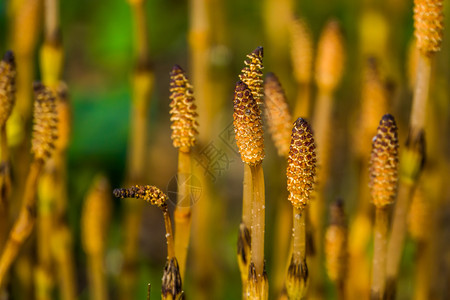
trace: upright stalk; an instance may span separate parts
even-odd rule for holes
[[[175,250],[178,260],[182,280],[184,278],[187,254],[188,250],[191,227],[191,200],[192,196],[191,183],[192,174],[191,159],[191,148],[196,144],[197,126],[198,128],[195,100],[193,96],[193,89],[188,80],[183,69],[179,66],[175,65],[170,73],[170,97],[171,101],[170,106],[170,115],[172,134],[173,146],[178,149],[178,163],[177,186],[178,190],[177,197],[177,203],[175,211],[175,228],[176,232],[175,241]]]
[[[419,130],[423,129],[425,125],[425,119],[427,108],[427,104],[429,92],[430,79],[431,75],[431,57],[426,56],[422,54],[418,56],[417,67],[417,72],[414,91],[411,114],[410,115],[410,125],[412,138],[417,138],[415,136],[419,134]]]
[[[150,66],[147,20],[145,10],[145,0],[129,0],[132,12],[134,40],[135,44],[134,51],[135,66],[131,82],[132,92],[130,137],[128,147],[126,181],[130,184],[142,184],[145,179],[148,115],[148,108],[153,88],[154,76]],[[138,240],[141,224],[143,203],[130,200],[125,201],[124,234],[125,238],[123,252],[124,260],[119,288],[119,298],[124,300],[134,298],[135,287],[137,276],[138,252]]]
[[[177,205],[174,214],[175,228],[176,232],[175,239],[175,251],[179,264],[180,272],[182,280],[184,279],[186,262],[186,259],[188,251],[191,228],[191,204],[192,206],[191,197],[192,199],[191,190],[191,178],[192,174],[191,163],[191,153],[189,148],[185,149],[180,148],[178,152],[178,167],[177,182],[178,186],[177,193]]]
[[[292,251],[290,264],[287,271],[286,282],[286,289],[289,299],[294,299],[299,300],[305,297],[308,289],[309,279],[308,268],[306,262],[306,241],[305,218],[306,210],[310,203],[310,196],[314,189],[316,170],[316,166],[315,141],[309,124],[303,118],[298,118],[293,127],[289,154],[288,158],[287,177],[287,188],[289,192],[289,200],[293,206],[293,212]]]
[[[293,211],[293,231],[292,229],[293,247],[292,260],[297,264],[306,260],[306,229],[305,216],[306,212],[294,206]]]
[[[41,160],[37,160],[32,163],[26,182],[26,188],[19,216],[12,229],[0,259],[0,287],[3,283],[7,272],[17,256],[21,246],[31,233],[34,226],[35,218],[35,213],[37,185],[40,173],[43,167],[44,162]]]
[[[371,299],[374,300],[379,300],[384,299],[385,286],[386,278],[386,259],[387,241],[388,219],[388,214],[387,210],[383,207],[377,207],[375,211],[374,241],[374,250],[373,263],[372,276]]]
[[[251,243],[251,252],[252,262],[254,263],[256,272],[258,276],[262,276],[264,269],[264,243],[265,221],[265,197],[264,176],[262,167],[262,163],[251,167],[251,169],[253,192],[252,218],[251,235],[252,236]]]
[[[244,164],[243,187],[243,194],[242,217],[242,222],[250,231],[252,219],[252,198],[253,192],[252,173],[250,165],[246,164]]]
[[[233,114],[236,142],[243,162],[249,166],[251,178],[249,183],[248,172],[245,176],[246,189],[250,189],[251,191],[244,190],[244,201],[251,199],[251,221],[249,231],[251,236],[250,239],[251,256],[249,260],[244,256],[248,253],[248,238],[244,240],[245,234],[245,227],[240,230],[240,235],[238,241],[238,260],[241,270],[241,275],[243,282],[243,288],[247,288],[247,295],[249,299],[267,299],[268,295],[268,282],[264,267],[264,240],[265,218],[265,201],[264,178],[262,167],[262,162],[265,156],[264,149],[264,142],[261,113],[256,98],[260,94],[258,89],[254,89],[255,95],[247,84],[240,80],[236,85],[234,97],[234,114]],[[251,68],[252,63],[248,63],[246,68],[242,77],[251,82],[255,82],[250,74],[254,74],[255,70]],[[255,58],[260,58],[262,54],[262,49],[258,48],[248,57]],[[248,262],[248,280],[246,284],[245,268]],[[249,209],[248,202],[244,202],[244,211]],[[243,292],[243,299],[247,297]]]
[[[386,273],[386,255],[389,206],[395,201],[397,195],[398,171],[398,145],[397,128],[394,117],[389,114],[385,114],[382,118],[378,127],[376,135],[372,143],[372,152],[370,162],[370,186],[372,199],[375,206],[374,247],[372,273],[371,300],[385,299]]]
[[[406,235],[406,226],[407,214],[409,211],[409,205],[415,189],[413,185],[401,182],[399,186],[397,201],[393,217],[391,233],[389,237],[389,241],[387,247],[386,270],[387,281],[386,284],[386,293],[388,299],[395,299],[396,283],[398,276]]]

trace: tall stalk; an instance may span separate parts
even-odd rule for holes
[[[308,268],[306,262],[306,232],[305,215],[310,202],[311,193],[314,189],[316,170],[316,164],[315,141],[309,124],[303,118],[298,118],[293,127],[289,154],[288,158],[287,177],[287,188],[289,192],[289,200],[293,206],[293,213],[292,248],[291,261],[287,271],[286,284],[286,288],[289,299],[300,299],[304,298],[308,289],[309,281]]]
[[[146,155],[148,118],[148,110],[154,83],[154,75],[150,66],[150,62],[148,38],[148,28],[147,15],[145,11],[146,0],[129,0],[132,14],[134,43],[134,68],[131,81],[132,98],[131,105],[131,115],[130,136],[128,144],[127,158],[126,181],[129,184],[143,184],[145,180],[147,160]],[[127,199],[125,202],[124,231],[124,239],[123,252],[124,260],[121,272],[121,280],[119,286],[119,299],[130,299],[135,297],[135,293],[137,280],[138,248],[138,239],[141,226],[143,203]]]
[[[397,128],[394,117],[386,113],[382,118],[378,127],[377,134],[374,139],[370,161],[370,187],[372,199],[375,206],[374,245],[374,250],[372,272],[372,276],[371,299],[384,299],[385,295],[386,277],[386,255],[389,207],[396,199],[398,176],[397,172],[398,164],[398,145]]]
[[[233,113],[236,142],[243,162],[249,165],[251,176],[251,201],[252,213],[250,230],[251,238],[251,253],[248,274],[248,283],[243,282],[243,288],[247,287],[247,294],[250,299],[267,299],[268,295],[268,287],[267,276],[265,271],[264,252],[265,209],[265,198],[264,177],[261,163],[265,156],[264,149],[264,142],[261,113],[258,105],[250,88],[243,81],[239,81],[236,85],[234,97],[234,115]]]
[[[196,141],[198,123],[195,102],[193,95],[193,89],[188,80],[182,68],[175,64],[170,74],[170,96],[171,100],[170,107],[172,136],[173,146],[178,149],[177,200],[177,204],[174,215],[175,219],[175,229],[176,233],[175,240],[175,248],[180,268],[181,278],[184,278],[186,262],[191,231],[191,201],[192,197],[191,184],[192,171],[191,162],[191,148],[195,145]]]
[[[38,180],[43,167],[45,163],[52,154],[57,133],[57,117],[55,103],[55,97],[52,91],[40,83],[34,85],[36,101],[35,102],[34,121],[32,145],[33,162],[31,164],[26,183],[24,195],[20,212],[18,218],[11,229],[7,243],[0,259],[0,286],[3,284],[6,274],[17,256],[22,245],[29,236],[34,228],[36,207],[36,195]]]

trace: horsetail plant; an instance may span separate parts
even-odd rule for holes
[[[184,70],[179,66],[175,64],[170,74],[170,100],[171,98],[170,108],[172,136],[173,146],[178,149],[178,165],[177,182],[178,186],[177,193],[177,205],[174,213],[175,225],[175,249],[179,262],[181,277],[184,278],[187,254],[191,229],[191,185],[190,180],[192,175],[191,160],[191,148],[195,145],[198,132],[197,114],[196,109],[195,100],[193,96],[193,90],[191,85],[186,77]]]
[[[167,195],[163,193],[160,189],[154,186],[146,185],[144,186],[136,185],[129,188],[125,188],[115,189],[113,192],[114,196],[118,198],[132,198],[141,199],[161,209],[163,214],[166,232],[167,254],[167,259],[162,279],[162,300],[172,300],[184,299],[184,294],[182,290],[182,281],[179,267],[177,259],[175,255],[175,251],[172,226],[167,203],[169,199]]]
[[[240,269],[243,288],[243,298],[246,298],[247,291],[246,285],[249,274],[249,270],[252,244],[252,237],[253,215],[252,213],[254,200],[253,181],[254,172],[252,171],[249,163],[244,163],[243,196],[243,200],[242,219],[239,231],[238,242],[238,262]],[[261,104],[262,100],[262,89],[263,85],[262,74],[263,65],[262,61],[263,57],[263,47],[257,47],[253,52],[247,55],[247,59],[244,61],[245,65],[239,76],[243,85],[250,90],[253,99],[257,104]],[[258,136],[262,137],[262,124],[259,116],[258,118],[257,129],[258,133],[254,137]],[[235,124],[236,141],[242,158],[241,146],[243,151],[245,146],[239,144],[237,136],[237,129]],[[263,140],[261,146],[262,152],[261,162],[264,156]],[[235,93],[235,112],[234,117],[236,114],[236,90]],[[260,116],[259,107],[256,115]],[[242,160],[245,162],[244,157]],[[239,84],[238,82],[236,89]]]
[[[305,220],[307,209],[310,203],[311,195],[314,189],[316,172],[316,149],[315,142],[310,125],[303,118],[298,118],[294,125],[292,132],[291,143],[288,160],[287,175],[287,188],[289,192],[288,199],[293,206],[293,231],[292,229],[293,249],[290,265],[289,264],[286,280],[286,288],[289,299],[302,299],[306,294],[308,287],[309,280],[308,269],[306,262],[306,227]]]
[[[8,271],[18,254],[21,247],[32,231],[34,226],[36,215],[36,193],[38,180],[45,162],[49,159],[53,152],[54,148],[54,144],[57,137],[57,115],[55,101],[55,96],[51,90],[40,83],[34,83],[35,98],[34,111],[34,119],[31,148],[33,159],[27,179],[25,191],[20,212],[18,218],[12,228],[0,260],[0,285],[2,284]]]
[[[236,85],[234,97],[234,110],[233,117],[236,142],[243,162],[250,169],[251,179],[251,185],[246,187],[244,181],[244,195],[251,199],[244,199],[243,210],[247,216],[247,222],[251,221],[250,227],[244,223],[250,229],[251,241],[251,254],[244,257],[250,257],[250,260],[240,257],[242,253],[238,253],[238,260],[243,267],[248,267],[247,271],[249,275],[247,286],[243,281],[243,290],[247,289],[247,293],[250,299],[267,299],[268,287],[267,276],[265,272],[264,251],[265,207],[265,197],[264,178],[262,166],[262,161],[265,155],[264,148],[264,142],[261,112],[256,100],[253,95],[251,90],[243,81],[239,81]],[[249,188],[251,192],[246,194],[245,187]],[[247,270],[241,269],[241,274]],[[252,283],[251,280],[258,280]],[[247,266],[242,264],[247,262]],[[239,237],[240,240],[245,237]],[[245,279],[245,275],[241,277]]]
[[[398,147],[397,126],[394,118],[391,114],[387,114],[382,117],[377,130],[377,135],[373,138],[372,151],[370,161],[370,190],[375,210],[374,243],[374,250],[372,274],[371,299],[384,299],[385,295],[386,275],[386,255],[389,206],[394,203],[397,193],[397,189],[398,175],[397,171],[398,167]]]
[[[416,139],[416,137],[424,127],[425,122],[426,106],[429,93],[429,87],[430,81],[432,60],[436,52],[440,51],[443,35],[444,18],[443,13],[443,0],[414,0],[414,33],[416,40],[416,46],[419,51],[419,54],[416,69],[416,75],[412,107],[410,118],[410,131],[411,138]]]

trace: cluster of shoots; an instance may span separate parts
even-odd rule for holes
[[[18,255],[20,249],[32,232],[36,218],[36,197],[38,180],[45,164],[54,152],[56,142],[58,135],[58,117],[56,109],[56,95],[51,89],[38,82],[33,85],[35,98],[31,146],[32,160],[26,181],[26,185],[18,218],[15,221],[4,246],[0,261],[0,285],[5,282],[8,271]],[[1,63],[2,71],[2,76],[1,81],[3,84],[1,92],[5,121],[9,114],[14,103],[14,55],[9,51]],[[7,139],[5,134],[2,139]]]
[[[269,300],[269,281],[274,277],[275,287],[270,293],[280,299],[319,299],[324,297],[325,272],[334,286],[338,299],[394,299],[400,274],[400,264],[408,231],[419,246],[416,279],[422,294],[427,294],[424,274],[430,273],[425,254],[434,250],[428,228],[435,224],[424,186],[419,184],[425,163],[425,142],[426,116],[433,61],[442,44],[444,18],[442,0],[414,0],[415,55],[411,55],[411,82],[413,93],[406,145],[400,149],[398,126],[392,112],[390,95],[386,90],[380,57],[369,57],[364,66],[361,109],[353,130],[354,162],[360,168],[356,217],[347,219],[346,202],[335,195],[332,204],[328,185],[333,179],[337,160],[346,156],[335,152],[335,108],[340,105],[337,92],[345,72],[346,50],[343,32],[337,19],[326,22],[314,53],[314,36],[303,18],[293,18],[284,22],[290,40],[291,78],[297,89],[296,101],[290,102],[282,86],[283,77],[270,72],[264,75],[263,47],[258,47],[247,55],[240,73],[235,75],[236,82],[231,106],[235,141],[243,166],[242,215],[237,232],[237,260],[242,286],[242,300]],[[11,215],[9,203],[13,182],[10,162],[24,158],[17,154],[10,157],[7,124],[16,103],[17,83],[16,59],[12,51],[6,52],[0,64],[0,296],[7,290],[11,267],[15,263],[37,224],[37,266],[35,272],[38,292],[45,289],[43,299],[51,298],[53,283],[52,269],[57,269],[63,290],[72,290],[61,299],[75,299],[73,263],[70,258],[71,236],[65,217],[64,185],[66,178],[64,155],[69,144],[70,114],[66,85],[61,80],[63,57],[58,15],[58,0],[44,3],[46,12],[44,42],[40,54],[43,81],[28,87],[34,91],[32,130],[28,137],[32,163],[26,165],[23,193],[19,193],[20,210]],[[193,76],[196,92],[185,71],[177,64],[170,70],[169,113],[172,145],[177,151],[177,197],[171,201],[164,191],[154,185],[145,185],[147,112],[154,79],[150,62],[144,0],[128,0],[133,12],[136,38],[132,133],[126,188],[113,189],[115,198],[128,199],[124,230],[126,238],[122,269],[120,287],[121,298],[130,300],[136,274],[139,227],[143,201],[160,209],[163,215],[167,256],[162,275],[161,298],[165,300],[185,299],[185,278],[199,270],[187,261],[192,244],[202,228],[195,218],[206,212],[192,206],[194,165],[197,144],[203,147],[205,134],[213,124],[199,124],[198,119],[212,121],[206,100],[208,87],[207,65],[202,62],[209,40],[204,3],[194,0],[191,5],[193,17],[190,42],[193,49]],[[81,221],[82,246],[87,259],[91,299],[109,299],[105,259],[112,206],[110,184],[104,176],[97,176],[85,198]],[[271,137],[286,175],[285,189],[269,193],[279,195],[281,202],[275,204],[278,220],[287,221],[269,233],[276,231],[275,268],[267,267],[266,260],[266,221],[266,191],[263,162],[271,154],[265,148],[265,128]],[[30,62],[34,29],[40,4],[30,0],[30,12],[22,16],[30,29],[14,40],[22,51],[21,58]],[[366,286],[354,278],[359,265],[370,278]],[[29,103],[20,103],[19,110],[26,122]],[[373,237],[373,256],[366,254],[372,230]],[[49,248],[56,253],[54,262],[47,259]],[[362,263],[372,258],[370,272]],[[27,98],[22,87],[20,99]],[[362,287],[363,296],[354,291]],[[170,211],[170,202],[176,204]]]

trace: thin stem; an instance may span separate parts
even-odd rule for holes
[[[186,260],[189,244],[191,229],[191,178],[192,174],[191,165],[191,154],[189,149],[184,149],[188,151],[180,150],[178,152],[178,178],[177,182],[178,184],[177,205],[174,213],[175,223],[175,251],[179,265],[180,273],[182,280],[184,279]]]
[[[406,234],[406,220],[411,200],[414,190],[414,186],[410,184],[407,184],[401,181],[399,186],[398,195],[394,212],[392,228],[387,248],[387,256],[386,273],[388,282],[393,282],[395,286],[398,275],[400,263],[403,251]],[[388,295],[389,291],[387,291]]]
[[[135,51],[137,56],[138,64],[141,65],[147,65],[149,62],[149,50],[147,22],[145,11],[145,1],[138,1],[132,5],[134,26],[135,38]]]
[[[304,261],[305,261],[306,257],[306,234],[305,211],[295,207],[293,209],[293,230],[292,234],[293,242],[293,251],[292,256],[294,263],[299,264]]]
[[[264,176],[262,166],[263,165],[259,164],[251,167],[252,180],[253,190],[253,202],[252,217],[253,215],[251,230],[251,261],[254,263],[257,276],[258,275],[262,275],[264,270],[264,242],[265,220],[265,197]]]
[[[72,249],[71,234],[66,224],[63,224],[56,235],[57,240],[58,239],[56,252],[57,250],[56,258],[58,266],[58,274],[60,287],[60,298],[63,300],[73,300],[77,299],[76,286],[75,271],[75,267],[73,259]]]
[[[251,168],[248,164],[244,164],[244,168],[243,191],[243,202],[242,217],[242,221],[246,227],[250,230],[251,226],[252,210],[252,196],[253,192],[252,187],[253,189],[252,180],[252,173]]]
[[[325,184],[328,180],[330,167],[330,159],[331,136],[330,136],[332,121],[332,107],[333,99],[331,91],[325,90],[319,90],[316,107],[314,113],[313,123],[315,130],[315,142],[317,146],[318,172],[318,176],[316,188],[316,199],[311,204],[311,222],[314,227],[314,239],[316,252],[320,261],[323,245],[323,216],[325,208],[324,202],[326,201],[324,193],[325,193]]]
[[[294,113],[294,120],[295,120],[299,117],[305,118],[309,118],[310,116],[310,112],[311,102],[310,98],[311,91],[311,87],[310,83],[304,83],[300,82],[298,83],[298,87],[297,98]]]
[[[375,216],[374,239],[374,248],[372,277],[371,298],[372,300],[379,299],[383,299],[384,295],[386,277],[386,253],[387,241],[388,219],[388,214],[386,208],[382,207],[376,207]]]
[[[345,281],[344,279],[340,279],[337,283],[337,299],[339,300],[343,300],[347,299],[347,297],[345,291]]]
[[[89,277],[91,285],[90,290],[90,298],[93,299],[104,300],[108,299],[108,295],[105,274],[105,268],[103,260],[103,253],[98,253],[94,254],[90,254],[88,258],[89,273]]]
[[[193,86],[195,87],[195,95],[199,118],[199,124],[211,124],[211,101],[207,101],[208,90],[210,86],[208,78],[208,73],[209,60],[208,62],[209,34],[210,26],[208,18],[208,5],[206,0],[189,0],[189,34],[190,62],[192,73]],[[199,142],[202,144],[206,144],[209,138],[211,126],[204,126],[199,133]]]
[[[276,236],[274,239],[274,250],[273,273],[276,293],[282,290],[284,286],[286,272],[290,262],[291,255],[288,255],[290,250],[291,242],[291,236],[287,234],[292,228],[292,207],[290,203],[286,200],[286,196],[284,193],[283,196],[278,199],[278,210],[276,218],[275,227]],[[285,258],[289,258],[288,260]]]
[[[19,216],[14,225],[10,233],[9,238],[5,246],[5,248],[0,259],[0,287],[5,279],[6,274],[15,260],[22,245],[31,233],[34,226],[36,214],[36,195],[38,178],[44,163],[42,160],[34,160],[30,167],[30,171],[27,178],[24,196]]]
[[[426,109],[429,92],[429,88],[431,72],[431,58],[421,54],[418,56],[417,67],[416,81],[414,92],[413,100],[412,109],[410,117],[410,125],[413,135],[418,134],[420,130],[424,128],[425,121],[426,115]],[[414,139],[414,135],[412,138]]]
[[[6,241],[8,232],[7,231],[9,227],[9,203],[8,199],[9,191],[11,187],[11,182],[9,166],[9,151],[7,143],[7,138],[6,125],[2,125],[0,129],[0,149],[1,153],[0,166],[0,251],[3,250],[4,245]]]
[[[59,22],[59,0],[45,0],[44,4],[45,12],[45,40],[48,42],[53,43],[58,41]]]
[[[175,257],[175,252],[173,234],[171,221],[167,205],[166,205],[162,207],[162,211],[163,213],[165,226],[166,232],[167,250],[168,256],[168,260],[169,260]]]
[[[133,5],[132,4],[135,36],[135,51],[137,58],[136,67],[133,75],[132,88],[133,95],[132,106],[130,134],[130,138],[128,146],[127,169],[127,181],[130,185],[143,183],[146,169],[146,156],[148,116],[148,108],[153,87],[153,74],[149,68],[149,52],[146,15],[144,7],[145,1],[139,1]],[[141,225],[143,202],[130,201],[126,201],[126,209],[124,225],[125,230],[124,257],[124,266],[121,271],[120,292],[119,299],[131,299],[134,291],[137,274],[136,269],[138,253],[138,238]]]
[[[1,150],[0,148],[1,154],[1,163],[7,163],[9,159],[9,151],[7,141],[7,137],[6,124],[4,124],[0,129],[0,144]]]
[[[430,280],[429,272],[430,266],[430,261],[427,256],[429,251],[430,246],[428,241],[419,241],[418,246],[418,251],[417,255],[415,271],[414,298],[416,300],[423,300],[430,299],[430,292],[429,288]]]

